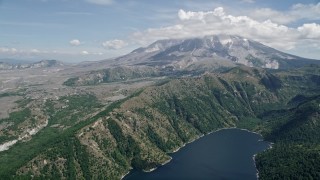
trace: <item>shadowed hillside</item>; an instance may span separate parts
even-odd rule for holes
[[[100,179],[104,177],[108,179],[119,178],[132,168],[147,170],[157,167],[170,159],[168,153],[172,152],[202,135],[221,128],[232,127],[239,127],[244,128],[262,133],[266,139],[276,143],[273,149],[261,154],[257,158],[258,166],[262,178],[269,178],[263,174],[270,168],[272,163],[283,163],[280,158],[268,158],[264,160],[267,155],[287,146],[280,145],[284,143],[317,152],[318,140],[309,142],[313,144],[304,145],[311,136],[318,137],[314,132],[318,132],[319,108],[318,110],[320,86],[317,80],[320,76],[319,67],[315,66],[309,66],[297,70],[272,72],[262,69],[251,68],[243,66],[234,68],[224,73],[210,74],[192,78],[179,78],[148,87],[125,99],[100,110],[100,112],[83,121],[70,122],[71,127],[59,128],[52,126],[46,128],[28,142],[18,144],[8,151],[1,152],[0,161],[0,174],[4,177],[28,177],[32,176],[46,178],[91,178]],[[50,115],[49,123],[53,121],[59,121],[59,114],[51,112],[50,107],[55,107],[56,101],[48,105],[46,113]],[[34,150],[23,155],[23,157],[16,156],[21,150],[33,147],[34,144],[42,150]],[[317,171],[312,171],[316,174],[308,174],[312,177],[317,177]],[[295,168],[302,168],[296,165],[289,173],[294,172]],[[89,110],[100,106],[88,106]],[[310,164],[305,164],[304,168],[309,168]],[[58,124],[69,124],[63,121]],[[315,153],[315,159],[320,155]],[[7,162],[9,156],[12,161]],[[304,129],[313,129],[308,132]],[[300,157],[296,157],[298,162]]]

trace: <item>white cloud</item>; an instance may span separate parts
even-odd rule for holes
[[[193,12],[189,11],[187,12],[181,9],[180,9],[178,13],[178,16],[180,20],[189,20],[194,18],[195,17],[200,20],[202,20],[205,14],[205,13],[201,11],[199,12]]]
[[[85,0],[86,2],[99,5],[109,5],[113,3],[113,0]]]
[[[291,11],[290,13],[294,16],[295,16],[301,19],[319,20],[320,18],[320,2],[316,4],[296,4],[292,6]]]
[[[17,53],[19,51],[15,48],[12,48],[0,47],[0,53],[4,53],[13,54]]]
[[[313,23],[311,24],[305,24],[302,26],[298,27],[298,31],[300,32],[303,37],[312,39],[316,39],[320,40],[320,25],[318,24]]]
[[[270,20],[273,22],[283,24],[288,24],[297,21],[301,19],[314,20],[320,20],[320,3],[316,4],[296,4],[291,7],[290,10],[286,11],[279,11],[268,8],[261,8],[253,10],[254,11],[250,10],[248,13],[250,17],[261,21]]]
[[[69,44],[73,46],[78,46],[82,44],[83,43],[79,41],[81,40],[76,39],[74,39],[70,41],[69,40]]]
[[[122,40],[116,39],[114,40],[106,41],[102,43],[102,46],[108,49],[115,49],[113,50],[121,49],[129,45],[128,44],[128,43]]]
[[[19,59],[30,60],[35,61],[33,60],[51,59],[55,59],[67,62],[75,62],[93,60],[99,60],[104,59],[108,57],[110,53],[107,54],[100,52],[101,48],[92,48],[88,50],[87,49],[82,51],[66,49],[64,48],[52,50],[36,49],[37,48],[29,49],[21,49],[10,47],[1,47],[0,45],[0,58],[6,58]],[[115,56],[117,55],[112,55]]]
[[[19,50],[15,48],[0,47],[0,53],[3,54],[12,55],[27,54],[40,54],[47,53],[47,51],[41,51],[37,49],[31,49],[27,50],[23,49],[19,49]]]
[[[260,8],[262,9],[257,9],[253,11],[250,13],[250,17],[254,18],[254,19],[263,21],[267,20],[271,20],[273,22],[281,24],[287,24],[289,23],[297,20],[297,17],[292,15],[293,14],[288,14],[274,10],[273,10],[269,8]]]
[[[209,16],[210,14],[213,15],[218,16],[222,16],[226,13],[224,13],[224,9],[221,7],[219,7],[214,10],[215,11],[211,11],[203,12],[204,11],[195,12],[189,11],[187,12],[181,9],[179,10],[178,15],[179,19],[182,20],[189,20],[193,19],[195,20],[199,20],[203,21],[205,17]]]
[[[202,12],[196,12],[180,10],[178,14],[180,21],[178,24],[161,28],[149,29],[143,32],[138,32],[133,35],[133,38],[140,43],[147,44],[159,39],[178,38],[198,37],[215,34],[235,34],[260,41],[264,42],[267,44],[282,48],[292,48],[295,43],[291,39],[299,35],[292,29],[286,26],[277,24],[269,20],[260,22],[245,16],[235,16],[227,14],[221,6],[212,11]],[[276,43],[281,42],[283,43]]]
[[[29,52],[34,53],[40,53],[42,52],[37,49],[33,49]]]
[[[246,16],[235,16],[227,13],[221,6],[211,11],[204,12],[202,11],[196,12],[190,11],[179,10],[178,15],[180,21],[175,25],[159,28],[152,28],[134,33],[131,38],[135,42],[144,45],[146,45],[160,39],[174,39],[196,37],[201,37],[207,35],[221,34],[238,35],[261,42],[269,46],[282,50],[289,50],[294,48],[299,44],[306,43],[307,40],[320,45],[320,41],[315,39],[320,37],[320,25],[315,23],[311,24],[305,24],[298,28],[293,28],[280,23],[276,23],[271,20],[266,20],[262,21]],[[273,10],[266,10],[271,12]]]
[[[89,55],[89,52],[87,51],[82,51],[81,54],[84,55]]]
[[[17,55],[21,56],[26,55],[49,55],[53,54],[60,55],[64,54],[69,55],[100,55],[104,55],[104,53],[98,51],[92,50],[91,52],[86,50],[80,51],[82,52],[74,51],[66,51],[62,49],[58,50],[46,51],[48,50],[40,50],[35,48],[31,49],[20,49],[5,47],[0,47],[0,55]]]
[[[79,53],[82,55],[93,55],[100,56],[105,54],[101,52],[90,52],[86,50],[82,51]]]

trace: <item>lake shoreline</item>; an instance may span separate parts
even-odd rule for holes
[[[224,128],[220,128],[216,130],[210,132],[206,134],[202,134],[197,137],[194,139],[186,143],[185,143],[181,146],[171,152],[168,153],[168,154],[170,157],[170,159],[164,162],[160,165],[156,167],[149,170],[142,170],[143,172],[148,173],[155,171],[158,167],[163,166],[169,163],[173,159],[171,155],[176,153],[178,152],[187,145],[192,143],[204,137],[213,133],[215,133],[223,130],[236,129],[244,131],[258,135],[262,137],[261,141],[265,141],[263,140],[263,136],[260,133],[248,130],[249,129],[245,129],[234,127],[228,127]],[[255,158],[257,154],[254,154],[253,156],[253,160],[254,166],[257,172],[256,174],[257,180],[259,177],[259,172],[256,167],[256,163]],[[132,169],[131,168],[129,172],[124,175],[121,179],[122,179],[132,171]],[[272,148],[272,144],[273,143],[269,142],[270,143],[270,147],[265,150]]]
[[[259,172],[256,165],[256,158],[257,154],[254,154],[253,157],[254,165],[257,173],[256,174],[257,179],[259,179]],[[264,151],[274,148],[272,147],[273,143],[271,142],[267,142],[270,143],[268,148],[264,150]]]

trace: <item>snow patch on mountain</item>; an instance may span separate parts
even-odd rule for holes
[[[139,48],[128,54],[114,60],[114,65],[145,65],[154,67],[171,66],[181,68],[187,68],[190,66],[197,64],[197,67],[203,61],[206,66],[210,63],[217,65],[217,63],[228,66],[231,64],[235,65],[238,64],[242,64],[253,67],[269,68],[276,69],[300,66],[312,62],[318,63],[316,61],[298,57],[293,55],[287,54],[257,42],[240,36],[230,35],[210,35],[212,36],[199,37],[184,39],[177,39],[159,40],[148,46],[143,48]]]

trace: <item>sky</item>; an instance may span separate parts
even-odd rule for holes
[[[0,0],[0,59],[40,60],[47,59],[54,59],[71,63],[76,63],[84,61],[93,61],[106,59],[126,54],[137,48],[146,46],[157,40],[164,39],[202,37],[206,35],[222,34],[239,35],[262,43],[282,51],[307,58],[320,59],[320,0],[21,0],[20,0]]]

